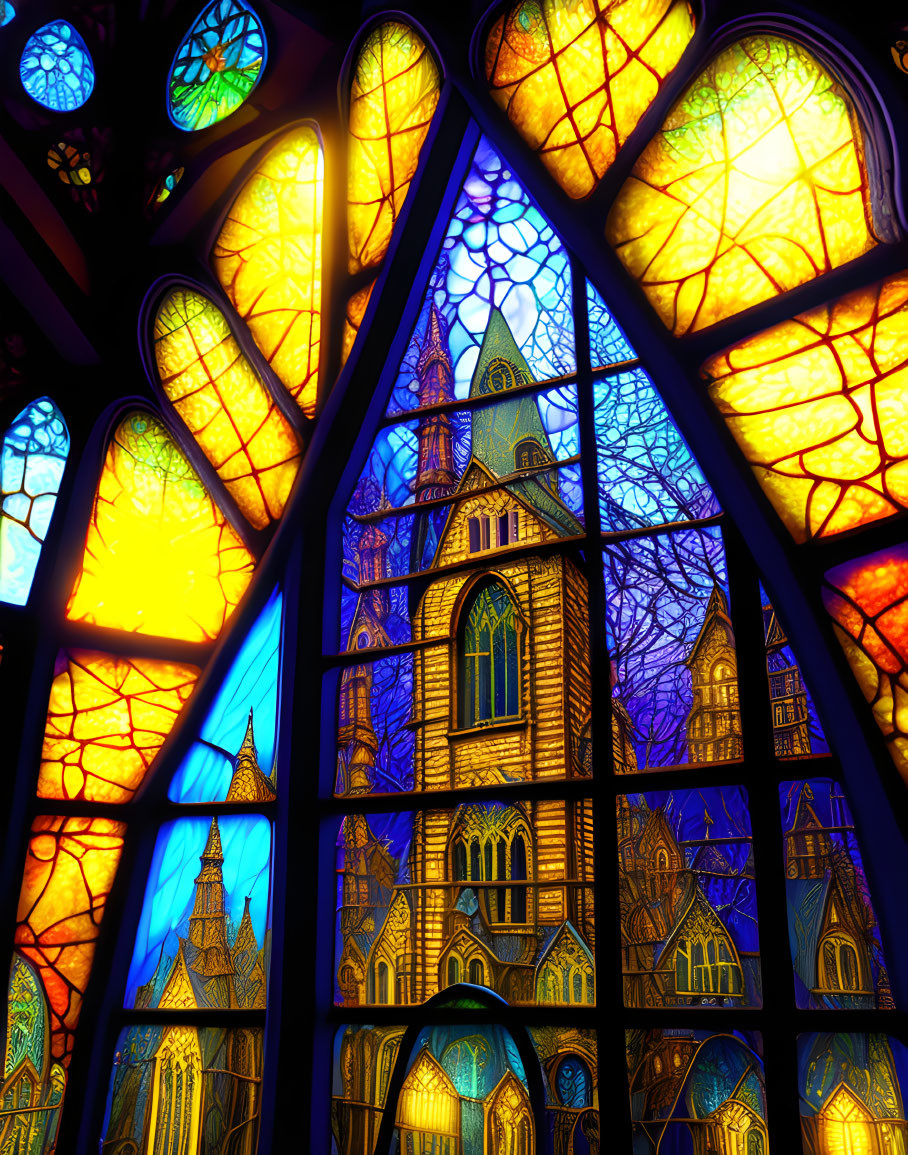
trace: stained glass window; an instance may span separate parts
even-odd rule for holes
[[[682,94],[655,138],[647,145],[610,212],[606,235],[632,276],[639,281],[658,316],[676,336],[699,330],[858,257],[874,244],[861,134],[853,107],[841,86],[808,50],[795,41],[768,34],[749,36],[724,49]]]
[[[27,601],[62,480],[70,445],[69,433],[60,411],[50,398],[45,397],[34,402],[21,412],[4,434],[0,456],[0,599],[23,606]]]
[[[576,198],[590,194],[678,61],[694,31],[694,19],[690,6],[680,0],[623,0],[615,5],[586,0],[573,4],[560,0],[518,0],[507,5],[488,33],[485,48],[485,74],[492,97],[569,195]]]
[[[363,23],[235,0],[201,1],[168,15],[63,4],[97,81],[89,101],[61,111],[31,99],[14,71],[33,26],[12,25],[4,271],[26,307],[0,292],[0,405],[11,448],[4,447],[0,578],[20,592],[0,604],[0,668],[9,768],[0,778],[11,958],[0,1118],[0,1155],[103,1152],[269,1155],[292,1133],[301,1149],[344,1155],[589,1155],[606,1150],[779,1155],[801,1128],[806,1155],[898,1155],[904,1146],[904,844],[897,817],[904,740],[900,427],[902,280],[900,195],[893,139],[908,116],[895,82],[866,85],[884,30],[869,8],[840,53],[832,13],[820,11],[810,37],[784,14],[745,23],[732,2],[504,0],[475,25],[441,9],[422,32],[410,6]],[[613,803],[619,887],[608,884]],[[71,84],[52,58],[43,84]],[[123,89],[138,60],[146,87]]]
[[[56,19],[36,30],[27,41],[21,57],[19,71],[23,87],[30,97],[41,105],[55,112],[70,112],[85,104],[93,92],[95,73],[92,57],[82,37],[72,24],[62,19]]]
[[[263,26],[253,10],[244,0],[211,0],[200,12],[177,48],[167,84],[168,114],[178,128],[189,131],[207,128],[235,112],[248,97],[258,82],[265,64],[266,42]]]

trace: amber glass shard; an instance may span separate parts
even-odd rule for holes
[[[301,448],[299,439],[238,346],[222,313],[206,295],[189,288],[174,288],[159,305],[154,327],[155,358],[162,386],[247,519],[258,529],[281,516],[299,466]]]
[[[417,166],[419,155],[439,98],[440,72],[431,52],[415,30],[399,20],[385,21],[370,30],[360,47],[351,84],[348,145],[348,231],[351,274],[378,264],[387,250],[390,237]]]
[[[694,32],[694,20],[689,4],[681,0],[516,0],[495,22],[486,41],[485,69],[491,95],[564,189],[575,199],[589,195],[683,53]]]
[[[370,297],[375,285],[374,280],[352,295],[347,304],[342,341],[341,365],[345,364],[358,334]]]
[[[637,278],[663,322],[677,335],[699,330],[807,281],[866,252],[876,242],[871,230],[868,180],[863,161],[863,142],[852,103],[834,79],[803,46],[776,36],[754,34],[725,48],[685,91],[635,165],[609,215],[605,234],[630,272]]]
[[[305,125],[289,130],[263,155],[235,199],[218,235],[212,254],[212,266],[231,303],[250,328],[253,338],[273,370],[308,416],[315,412],[320,348],[323,163],[321,144],[313,128]]]
[[[900,545],[843,564],[825,573],[824,602],[835,624],[835,631],[864,696],[871,705],[875,720],[885,736],[890,754],[903,777],[908,783],[908,599],[908,546]]]
[[[139,786],[195,685],[199,672],[198,667],[164,661],[122,658],[103,653],[75,650],[60,652],[49,699],[37,793],[39,797],[110,802],[128,802]]]
[[[908,274],[898,274],[880,283],[852,293],[749,338],[706,362],[702,371],[709,383],[711,396],[773,506],[797,542],[853,529],[908,508]]]
[[[142,633],[198,641],[214,640],[236,605],[252,575],[254,560],[224,517],[161,421],[150,413],[136,409],[123,417],[110,442],[96,493],[81,568],[66,611],[70,619]]]
[[[15,938],[16,948],[37,970],[49,1003],[51,1024],[51,1051],[54,1058],[68,1064],[83,996],[89,979],[95,947],[106,902],[120,859],[126,825],[103,818],[69,818],[41,815],[33,821],[19,900]]]

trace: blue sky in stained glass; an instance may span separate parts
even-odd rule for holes
[[[19,605],[26,604],[58,494],[70,445],[69,433],[60,411],[49,397],[35,400],[21,412],[5,432],[0,453],[0,600]]]
[[[639,769],[671,766],[687,762],[686,719],[693,705],[691,674],[685,662],[703,624],[708,601],[715,583],[727,595],[727,579],[724,549],[718,528],[680,530],[672,533],[637,538],[608,545],[604,551],[607,638],[612,659],[614,679],[613,695],[628,710]]]
[[[457,398],[466,397],[492,306],[500,308],[536,381],[568,374],[576,368],[571,300],[571,278],[567,250],[489,141],[482,137],[452,215],[415,330],[418,335],[424,332],[431,302],[436,303],[448,324]],[[388,413],[400,413],[417,405],[415,373],[419,350],[417,341],[412,339],[393,391]]]
[[[413,709],[413,654],[401,654],[382,659],[369,664],[371,679],[371,717],[377,745],[374,765],[370,771],[374,792],[411,791],[414,783],[414,755],[415,733],[407,725],[411,718]],[[338,792],[343,792],[347,754],[341,748],[338,753]]]
[[[50,22],[35,31],[25,44],[20,63],[20,79],[27,94],[38,103],[53,111],[68,112],[79,108],[87,101],[93,90],[95,79],[94,65],[89,51],[79,32],[67,21],[58,19]]]
[[[195,898],[195,880],[199,875],[200,861],[210,830],[210,816],[180,818],[161,827],[156,841],[127,982],[125,1006],[135,1006],[137,989],[152,979],[162,957],[175,957],[179,947],[179,936],[185,937]],[[223,881],[226,894],[225,904],[228,917],[228,942],[232,940],[242,918],[246,896],[250,896],[250,916],[258,944],[262,948],[268,917],[271,862],[271,832],[268,820],[260,816],[235,815],[220,817],[218,821],[223,852]]]
[[[593,285],[587,280],[586,284],[591,365],[595,368],[633,359],[636,354],[617,323],[612,316],[602,297]]]
[[[267,777],[275,762],[282,609],[282,594],[275,589],[245,638],[218,691],[195,740],[174,775],[168,794],[171,801],[185,803],[211,802],[224,799],[231,781],[234,759],[244,738],[250,709],[253,713],[254,734],[259,766]]]
[[[770,675],[778,671],[796,669],[805,697],[808,714],[808,722],[810,746],[809,754],[813,755],[829,753],[829,746],[813,698],[805,681],[793,650],[790,644],[767,650],[767,670]],[[768,630],[774,611],[769,597],[761,583],[760,588],[764,622],[764,631]]]

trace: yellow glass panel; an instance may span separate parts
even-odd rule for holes
[[[159,419],[144,411],[132,411],[121,421],[110,443],[99,482],[85,544],[82,566],[66,611],[69,619],[141,633],[198,641],[214,640],[251,579],[255,562]]]
[[[246,518],[257,528],[263,528],[281,515],[300,464],[301,446],[298,437],[240,349],[221,311],[203,294],[193,289],[175,288],[161,302],[154,324],[155,357],[163,388]]]
[[[486,41],[485,69],[491,95],[563,188],[574,198],[586,197],[594,188],[678,61],[694,32],[694,19],[685,0],[518,0],[495,22]]]
[[[119,863],[126,825],[104,818],[40,816],[33,821],[19,899],[15,939],[17,950],[35,966],[49,1001],[52,1056],[68,1065],[75,1030],[90,972],[105,905]]]
[[[804,47],[777,36],[750,36],[724,49],[685,91],[639,159],[610,212],[605,233],[665,324],[677,335],[701,329],[807,281],[866,252],[875,243],[869,220],[869,193],[856,114],[843,90]]]
[[[220,231],[212,253],[213,269],[238,314],[244,319],[268,363],[304,411],[311,416],[316,404],[320,347],[321,310],[323,161],[318,134],[309,126],[290,129],[264,154],[236,197]]]
[[[765,331],[713,357],[702,367],[713,399],[767,495],[794,538],[799,541],[853,529],[908,508],[908,275],[900,274],[871,287],[853,293]]]
[[[378,264],[386,252],[394,226],[407,193],[439,97],[440,81],[439,68],[423,40],[410,26],[399,21],[388,21],[373,28],[366,36],[359,51],[351,84],[348,145],[348,203],[349,271],[353,273]]]
[[[48,707],[38,785],[38,797],[111,802],[128,802],[141,782],[195,686],[199,673],[198,667],[166,661],[122,658],[103,653],[76,650],[59,654]]]
[[[348,301],[346,311],[342,342],[341,365],[345,363],[351,351],[361,325],[370,298],[376,282],[372,281],[366,286],[355,293]]]

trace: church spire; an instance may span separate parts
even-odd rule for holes
[[[448,496],[457,486],[453,454],[453,436],[450,413],[442,412],[424,415],[420,421],[418,435],[418,467],[413,489],[417,503]],[[422,407],[446,404],[454,400],[453,383],[453,370],[448,346],[447,327],[441,314],[433,302],[431,307],[424,341],[417,364],[418,405]]]
[[[226,899],[222,869],[224,859],[217,816],[212,819],[203,853],[200,857],[201,869],[195,881],[195,900],[189,922],[188,943],[194,949],[187,960],[189,967],[204,981],[208,1006],[232,1007],[236,1004],[233,983],[233,964],[227,940],[226,915]]]
[[[258,764],[253,725],[253,711],[250,709],[245,736],[234,761],[234,771],[225,801],[241,801],[262,802],[273,801],[275,794],[274,787],[270,779],[264,775]]]

